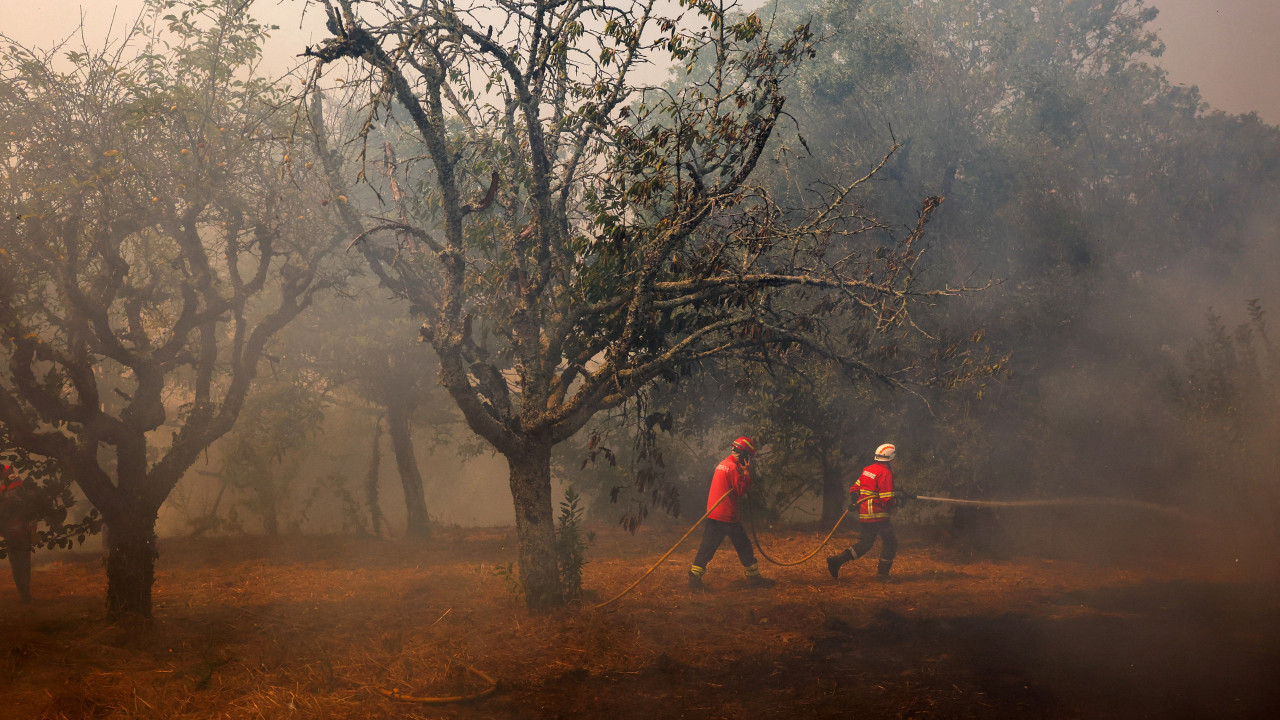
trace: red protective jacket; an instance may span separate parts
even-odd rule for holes
[[[857,504],[860,522],[884,522],[889,519],[895,496],[892,471],[886,463],[876,462],[866,467],[855,483],[850,489],[850,493],[858,496]]]
[[[707,518],[727,522],[738,522],[736,499],[747,493],[750,483],[749,468],[740,464],[736,456],[732,454],[718,464],[712,480],[708,497],[707,507],[709,511],[726,492],[732,490],[726,498],[709,514]]]

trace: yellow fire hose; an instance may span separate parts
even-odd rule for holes
[[[914,499],[962,505],[997,507],[1020,507],[1089,504],[1121,505],[1186,517],[1186,513],[1176,508],[1145,502],[1120,498],[1098,498],[1084,497],[1013,501],[972,500],[920,495]],[[478,669],[468,666],[466,670],[486,681],[490,685],[481,691],[468,695],[445,697],[415,696],[400,692],[398,688],[386,689],[379,687],[374,688],[378,693],[391,700],[421,704],[445,704],[458,703],[481,699],[493,694],[498,688],[498,682]],[[614,597],[593,606],[598,609],[608,606],[626,595],[657,569],[730,494],[732,490],[723,494],[689,530],[642,575]],[[848,515],[851,509],[846,509],[829,532],[815,549],[797,560],[788,562],[779,561],[769,556],[759,542],[754,520],[754,512],[750,513],[752,537],[762,557],[777,566],[793,566],[801,564],[812,558],[826,545]]]
[[[662,555],[654,565],[634,582],[618,594],[608,600],[593,606],[594,609],[599,609],[611,604],[627,594],[650,574],[669,557],[708,516],[711,512],[715,510],[733,490],[729,490],[716,501],[707,511],[667,552]]]
[[[458,703],[481,699],[493,694],[498,688],[498,682],[488,675],[469,665],[466,670],[490,683],[487,688],[477,693],[467,695],[447,697],[434,697],[416,696],[403,693],[397,688],[387,689],[375,686],[374,690],[388,699],[404,702],[432,705]],[[649,575],[670,556],[707,517],[733,490],[725,492],[708,510],[662,557],[639,578],[617,595],[592,607],[596,609],[602,608],[616,601],[627,594]]]
[[[758,539],[754,518],[754,512],[750,512],[752,537],[761,556],[772,564],[780,566],[794,566],[804,563],[818,553],[826,545],[837,530],[844,519],[848,516],[850,509],[846,509],[829,532],[815,549],[797,560],[789,562],[778,561],[769,556]]]

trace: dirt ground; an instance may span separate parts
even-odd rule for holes
[[[0,718],[777,718],[1280,718],[1280,571],[1273,546],[1243,558],[1239,537],[1192,561],[1200,543],[1178,526],[1146,527],[1129,519],[1023,516],[1022,529],[967,541],[937,530],[905,528],[893,584],[875,582],[873,558],[848,565],[837,582],[827,575],[822,556],[796,567],[761,566],[780,583],[771,590],[748,589],[730,546],[723,547],[706,573],[712,594],[690,595],[683,581],[698,533],[637,589],[603,611],[583,604],[544,616],[529,615],[501,573],[516,557],[511,529],[444,529],[425,545],[345,538],[235,538],[161,542],[153,620],[109,624],[102,613],[105,577],[99,556],[82,552],[37,562],[34,605],[20,606],[6,574],[0,583]],[[601,527],[584,570],[589,602],[611,597],[646,570],[684,530],[645,526],[636,536]],[[823,537],[814,529],[762,532],[760,540],[774,559],[798,558]],[[436,706],[385,699],[377,687],[426,696],[471,695],[487,685],[469,666],[499,681],[498,691],[481,700]]]

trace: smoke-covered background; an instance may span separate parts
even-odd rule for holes
[[[0,462],[15,465],[22,486],[0,489],[0,555],[9,555],[19,592],[28,545],[34,546],[36,603],[0,581],[0,717],[400,717],[425,703],[443,717],[1277,717],[1280,356],[1273,325],[1280,304],[1280,87],[1266,74],[1280,63],[1275,3],[1188,0],[778,0],[722,15],[719,0],[142,0],[84,7],[79,31],[75,1],[0,6]],[[735,437],[754,437],[751,491],[736,498],[757,564],[722,543],[713,564],[692,554],[713,471]],[[841,551],[858,535],[848,487],[884,441],[897,444],[897,558]],[[642,49],[659,61],[623,78],[626,52]],[[647,34],[616,20],[657,13]],[[533,69],[495,60],[517,47]]]
[[[905,229],[925,196],[946,197],[929,228],[923,277],[931,281],[992,287],[937,302],[920,320],[939,341],[973,337],[969,384],[899,393],[811,369],[796,392],[800,409],[784,428],[778,397],[750,396],[773,379],[689,380],[696,392],[656,389],[647,410],[674,413],[674,436],[655,438],[666,450],[657,473],[677,482],[686,512],[700,504],[699,489],[727,438],[746,431],[773,445],[764,465],[779,478],[811,478],[808,498],[786,501],[815,513],[823,462],[835,476],[864,461],[870,447],[890,438],[902,447],[902,473],[924,490],[970,495],[1091,494],[1139,497],[1169,503],[1203,502],[1205,474],[1253,477],[1268,463],[1275,413],[1275,359],[1263,330],[1277,305],[1280,168],[1280,92],[1265,71],[1277,65],[1280,8],[1269,2],[947,2],[779,2],[780,24],[811,17],[826,40],[787,93],[793,123],[780,127],[766,181],[800,194],[820,178],[857,176],[896,143],[902,144],[860,200],[888,223]],[[324,395],[314,418],[252,468],[231,447],[266,437],[243,426],[209,450],[161,513],[161,532],[180,534],[216,508],[222,529],[261,530],[263,504],[277,507],[279,530],[372,529],[370,498],[380,498],[391,529],[404,527],[397,462],[389,435],[382,434],[377,468],[372,453],[387,402],[360,388],[353,369],[401,338],[425,384],[410,423],[430,515],[439,522],[484,525],[511,521],[505,465],[472,436],[431,381],[433,362],[397,309],[372,311],[383,299],[371,283],[353,299],[333,298],[284,339],[298,363],[270,379]],[[623,422],[609,436],[623,467],[579,463],[592,452],[585,437],[561,451],[559,479],[604,499],[615,486],[642,506],[677,504],[638,479],[651,459]],[[297,64],[297,50],[323,34],[322,13],[294,2],[255,5],[264,20],[276,24],[264,63],[277,73]],[[3,9],[5,32],[19,41],[44,46],[73,32],[77,3],[37,1]],[[784,441],[815,404],[812,387],[836,400],[823,422],[830,458],[812,451],[816,430],[788,445]],[[82,8],[86,38],[131,23],[139,8],[124,2],[113,12],[98,4]],[[1253,481],[1219,479],[1231,493],[1276,492]],[[361,199],[372,213],[384,200],[371,193]],[[256,472],[273,477],[265,486],[244,478]],[[215,476],[233,486],[220,495]]]

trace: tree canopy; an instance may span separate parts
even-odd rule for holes
[[[243,2],[193,3],[161,17],[174,3],[154,2],[149,6],[156,31],[139,46],[142,35],[57,57],[5,42],[0,54],[0,207],[8,221],[0,231],[0,339],[6,355],[0,375],[0,415],[15,445],[57,461],[104,517],[110,531],[108,610],[149,614],[156,513],[186,469],[236,421],[271,339],[310,304],[316,293],[343,281],[348,270],[332,259],[341,237],[325,229],[327,191],[307,162],[283,163],[312,144],[298,142],[284,93],[252,72],[266,28],[243,13]]]
[[[356,238],[374,268],[407,295],[441,361],[441,380],[473,430],[509,458],[525,582],[534,606],[559,603],[559,584],[551,557],[550,447],[578,433],[598,411],[619,406],[657,378],[675,378],[713,360],[736,356],[772,361],[803,344],[823,351],[827,317],[847,310],[884,329],[907,323],[913,298],[954,293],[955,289],[914,284],[919,238],[938,201],[925,200],[912,230],[897,238],[850,200],[860,181],[853,177],[811,192],[795,207],[783,206],[753,176],[784,113],[783,84],[815,50],[809,26],[773,27],[754,14],[734,16],[735,4],[696,0],[669,8],[648,2],[593,3],[534,0],[489,4],[361,2],[323,1],[332,37],[307,52],[317,58],[316,77],[335,64],[363,79],[354,97],[375,113],[389,104],[401,107],[427,152],[397,169],[414,195],[407,218],[370,224]],[[678,89],[646,83],[640,70],[651,63],[674,63],[686,72]],[[848,368],[860,368],[857,356],[841,356]]]

